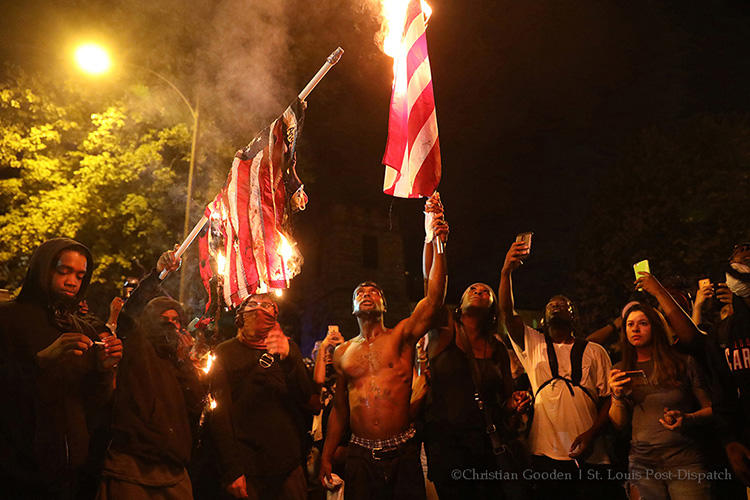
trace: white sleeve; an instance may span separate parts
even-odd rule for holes
[[[534,329],[524,324],[524,350],[513,340],[512,336],[509,336],[513,348],[520,360],[524,363],[529,358],[530,354],[534,352],[534,348],[541,342],[543,342],[543,335]]]

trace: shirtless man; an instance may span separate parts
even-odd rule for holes
[[[444,255],[434,251],[427,296],[419,302],[411,316],[401,321],[393,328],[384,327],[383,320],[386,304],[382,289],[373,282],[364,282],[356,287],[353,294],[353,315],[357,318],[360,334],[335,349],[333,362],[337,375],[337,385],[321,459],[321,479],[324,485],[331,484],[331,460],[348,424],[352,434],[346,462],[345,499],[414,499],[425,498],[424,483],[419,457],[418,443],[413,439],[415,432],[409,414],[412,375],[417,341],[431,328],[444,300],[446,279]],[[449,228],[441,215],[433,220],[432,226],[435,237],[445,240]]]

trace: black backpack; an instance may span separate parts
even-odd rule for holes
[[[534,401],[540,391],[555,380],[560,380],[564,381],[571,395],[575,397],[575,393],[572,387],[579,387],[596,405],[597,401],[587,388],[581,385],[582,371],[582,360],[584,351],[589,341],[576,337],[570,354],[571,370],[571,378],[564,377],[559,374],[558,362],[553,343],[549,336],[545,335],[549,365],[552,377],[540,385],[532,397]]]

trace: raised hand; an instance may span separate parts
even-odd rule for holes
[[[447,240],[449,232],[449,226],[447,222],[442,218],[434,218],[431,225],[434,236],[439,238],[445,243]]]
[[[693,304],[694,309],[698,309],[704,307],[709,300],[714,296],[713,284],[708,280],[704,283],[697,289],[694,305]]]
[[[732,293],[726,284],[727,283],[717,283],[715,294],[717,299],[723,304],[732,304]]]
[[[425,203],[425,207],[424,211],[427,213],[433,213],[435,218],[439,218],[443,216],[444,208],[441,201],[439,193],[435,192],[433,195],[428,198]]]
[[[173,249],[162,253],[157,262],[156,268],[159,273],[165,270],[169,272],[173,272],[180,268],[181,263],[181,259],[175,256],[175,252],[180,246],[176,244]]]
[[[659,281],[651,274],[646,272],[641,271],[637,274],[639,274],[639,278],[635,282],[634,287],[638,290],[642,289],[651,295],[656,297],[657,295],[665,290]]]
[[[507,272],[510,271],[512,272],[523,264],[523,259],[528,255],[529,247],[524,241],[514,241],[511,245],[509,250],[506,255],[503,267],[503,271]]]

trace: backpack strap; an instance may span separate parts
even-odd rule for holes
[[[584,351],[588,342],[587,340],[580,338],[575,338],[573,347],[572,348],[570,356],[571,368],[571,379],[574,385],[580,386],[582,377],[582,360]]]
[[[534,400],[542,389],[551,383],[555,380],[560,379],[566,384],[571,396],[576,396],[572,387],[579,387],[596,404],[596,400],[589,390],[580,384],[582,377],[582,364],[583,354],[588,343],[585,339],[575,337],[573,346],[570,353],[571,375],[570,379],[560,376],[558,362],[553,342],[549,336],[545,335],[544,337],[547,349],[548,360],[552,377],[540,385],[534,395]]]
[[[553,342],[549,336],[545,334],[544,337],[546,345],[549,365],[552,377],[549,381],[559,378],[559,369],[558,362]]]

